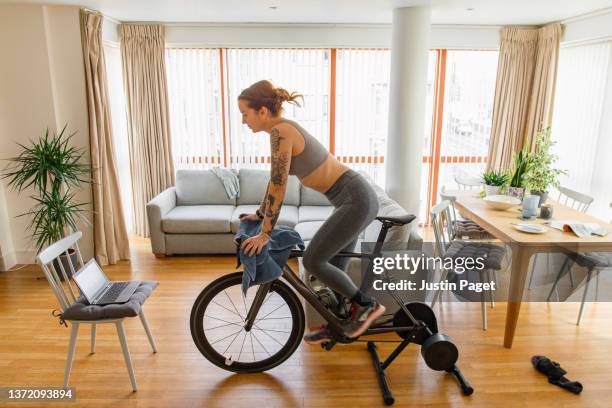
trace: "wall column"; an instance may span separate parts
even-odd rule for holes
[[[386,162],[386,192],[411,214],[418,214],[420,206],[420,191],[424,134],[424,124],[425,108],[431,9],[428,1],[425,5],[412,7],[398,8],[393,11],[391,57],[389,123]]]

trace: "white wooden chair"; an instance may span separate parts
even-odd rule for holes
[[[486,280],[491,281],[491,271],[494,274],[501,269],[501,262],[506,252],[503,246],[485,242],[465,241],[454,239],[454,234],[450,209],[451,201],[445,200],[431,208],[430,213],[430,217],[435,239],[434,255],[444,259],[448,257],[455,258],[482,257],[484,260],[484,269],[478,272],[478,277],[481,283]],[[481,303],[482,325],[483,330],[487,330],[486,296],[485,291],[481,291]],[[438,290],[434,295],[431,305],[432,309],[441,295],[441,290]],[[444,269],[441,272],[440,282],[446,281],[448,275],[448,270]],[[489,291],[491,308],[494,308],[494,298],[493,291]],[[453,271],[457,274],[462,274],[455,271]]]
[[[458,186],[459,190],[479,190],[483,187],[484,183],[482,179],[483,178],[471,176],[455,176],[454,179]]]
[[[585,194],[561,186],[557,188],[559,194],[557,200],[558,202],[582,213],[586,213],[594,200],[594,198]],[[569,266],[568,272],[570,283],[570,287],[574,288],[574,281],[570,263],[570,258],[566,258],[558,274],[553,287],[557,295],[557,300],[559,297],[556,284],[563,274],[565,269]],[[533,259],[528,287],[531,291],[533,279],[535,272],[536,263],[540,254],[536,254]],[[546,270],[550,270],[551,259],[551,255],[549,252],[546,256]],[[600,275],[597,274],[597,280]]]
[[[37,257],[37,262],[41,266],[50,285],[61,306],[62,315],[72,306],[76,304],[78,299],[78,287],[76,293],[68,276],[68,271],[72,277],[84,264],[77,242],[82,236],[81,232],[77,231],[44,249]],[[115,324],[133,390],[137,391],[137,384],[131,357],[129,351],[123,323],[125,317],[105,318],[90,320],[71,320],[60,317],[62,322],[67,321],[72,325],[64,377],[64,387],[68,387],[76,345],[78,331],[81,324],[91,324],[91,354],[95,353],[96,339],[96,325],[101,324]],[[142,308],[140,308],[138,314],[143,325],[154,353],[158,352],[157,347]],[[70,260],[70,248],[75,251],[77,260],[75,265]],[[67,256],[62,262],[61,255]],[[66,271],[66,264],[70,270]]]

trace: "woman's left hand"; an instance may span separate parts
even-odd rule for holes
[[[252,256],[255,254],[259,255],[263,249],[269,241],[269,237],[265,234],[260,233],[260,234],[249,238],[244,241],[243,242],[241,247],[245,252],[248,257]]]

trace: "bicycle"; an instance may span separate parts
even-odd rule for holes
[[[337,299],[332,291],[328,290],[317,293],[299,278],[287,264],[284,268],[282,278],[259,286],[256,290],[250,289],[245,297],[242,292],[242,272],[236,272],[220,277],[208,285],[199,295],[193,305],[190,318],[190,325],[192,337],[197,347],[207,360],[219,367],[237,373],[263,372],[281,364],[293,354],[302,340],[305,327],[304,309],[296,292],[304,298],[326,321],[334,339],[321,345],[328,351],[337,343],[349,344],[357,340],[343,335],[343,324],[347,319],[345,299]],[[396,293],[388,291],[399,306],[399,310],[391,316],[383,316],[370,327],[361,337],[394,332],[402,339],[396,349],[382,363],[377,353],[375,341],[368,341],[368,350],[372,357],[383,394],[384,401],[388,406],[395,402],[384,371],[411,342],[421,346],[421,354],[428,366],[434,370],[450,372],[457,379],[464,395],[471,395],[474,390],[455,363],[458,359],[458,350],[449,337],[438,332],[436,316],[430,306],[420,302],[403,302]],[[376,217],[383,224],[372,253],[342,252],[336,256],[371,260],[382,255],[382,249],[389,227],[407,225],[415,219],[414,214],[396,217]],[[304,255],[302,250],[291,250],[290,259]],[[371,283],[371,272],[362,283],[362,288]],[[382,278],[389,281],[388,275],[383,271]],[[221,328],[232,328],[230,335]]]

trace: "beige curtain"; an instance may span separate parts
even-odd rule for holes
[[[108,97],[104,55],[102,43],[101,29],[103,16],[99,13],[81,9],[80,14],[81,35],[85,68],[86,86],[86,94],[88,107],[91,163],[93,168],[92,173],[93,208],[94,250],[96,260],[102,265],[115,264],[120,260],[129,259],[130,254],[128,237],[121,204],[112,137],[112,129],[108,101]]]
[[[561,27],[558,22],[538,29],[507,27],[502,29],[493,112],[493,119],[489,152],[488,169],[505,169],[510,167],[513,154],[527,145],[531,150],[533,135],[542,128],[548,126],[552,119],[552,113]]]
[[[120,28],[121,36],[121,48],[128,117],[128,128],[134,204],[134,225],[136,233],[146,237],[150,235],[145,211],[147,202],[164,190],[174,184],[174,172],[171,149],[168,99],[164,52],[165,52],[164,27],[156,24],[122,24]]]

